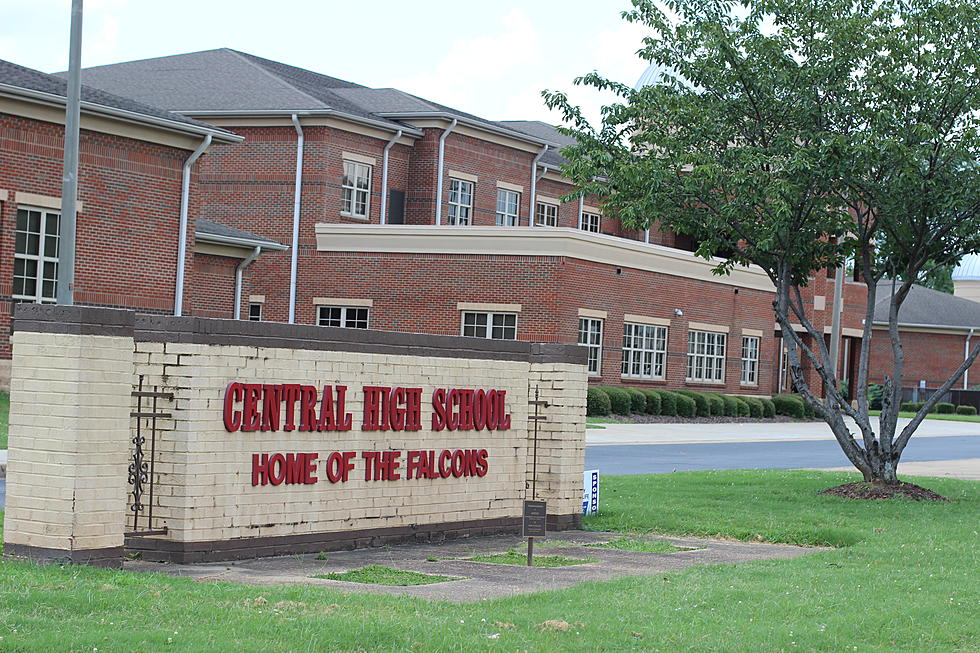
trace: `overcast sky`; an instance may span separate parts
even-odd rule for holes
[[[635,55],[645,31],[620,19],[619,13],[630,6],[628,0],[495,0],[487,3],[462,0],[276,0],[85,0],[83,51],[83,67],[223,47],[228,47],[373,87],[393,87],[491,119],[538,119],[557,123],[558,117],[542,106],[541,89],[564,90],[594,119],[610,96],[571,85],[575,77],[594,70],[632,86],[647,66]],[[70,0],[0,0],[0,58],[47,72],[67,69]]]

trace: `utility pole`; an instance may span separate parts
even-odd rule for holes
[[[64,136],[64,155],[58,271],[56,298],[59,305],[73,305],[74,299],[75,249],[79,141],[80,101],[80,76],[83,4],[82,0],[72,0],[68,78],[66,92],[66,116]]]

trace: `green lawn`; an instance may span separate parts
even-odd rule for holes
[[[338,572],[316,575],[313,578],[392,586],[408,586],[460,580],[459,578],[437,575],[432,575],[397,569],[375,564],[345,572]]]
[[[7,449],[8,433],[9,401],[9,393],[4,392],[0,392],[0,449]]]
[[[942,420],[964,422],[980,422],[980,416],[973,416],[953,414],[949,414],[929,413],[925,419]],[[908,412],[900,412],[899,415],[902,418],[906,418],[910,419],[914,417],[916,413]],[[869,410],[869,416],[879,416],[881,411],[879,410]]]
[[[820,489],[856,478],[846,473],[734,471],[603,478],[602,513],[586,522],[589,528],[807,543],[843,546],[796,559],[705,567],[585,585],[569,589],[459,605],[377,595],[347,595],[317,587],[249,587],[75,567],[44,567],[0,561],[0,651],[295,651],[825,651],[977,651],[980,640],[980,546],[977,517],[980,512],[980,483],[930,478],[922,484],[953,499],[951,503],[859,502],[815,494]],[[548,622],[567,621],[568,630],[547,627]]]

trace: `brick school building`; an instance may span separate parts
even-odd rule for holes
[[[221,49],[85,69],[85,86],[161,109],[189,126],[214,132],[209,146],[192,167],[189,209],[191,223],[181,313],[202,316],[542,342],[577,343],[588,349],[591,382],[766,395],[789,390],[788,374],[772,312],[774,288],[761,270],[742,267],[729,276],[712,275],[714,263],[694,256],[695,243],[656,224],[646,232],[625,230],[615,217],[603,215],[595,199],[561,200],[575,188],[560,172],[560,149],[572,141],[549,125],[531,121],[492,121],[394,89],[375,89],[227,49]],[[146,283],[159,289],[155,302],[106,302],[127,290],[91,299],[80,293],[78,301],[168,312],[177,301],[174,281],[176,248],[153,250],[168,261],[126,266],[154,278]],[[852,342],[860,333],[864,286],[847,282],[844,294],[842,367],[853,369]],[[829,335],[833,278],[821,273],[806,291],[815,325]],[[201,139],[190,139],[168,170],[175,195],[159,234],[178,232],[180,170]]]

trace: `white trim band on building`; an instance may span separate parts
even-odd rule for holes
[[[457,302],[457,311],[503,312],[512,313],[520,313],[522,310],[522,304],[516,304],[488,303],[468,302]]]
[[[670,326],[671,320],[666,318],[659,318],[633,314],[624,314],[624,322],[658,326]]]
[[[314,297],[312,303],[316,306],[342,306],[369,307],[373,307],[373,299],[340,298],[322,297]]]
[[[766,292],[776,292],[765,272],[756,266],[737,267],[728,275],[715,275],[712,271],[721,260],[705,260],[690,252],[576,229],[557,227],[534,229],[495,226],[483,227],[468,226],[454,227],[431,225],[367,225],[321,223],[316,225],[317,250],[323,252],[354,252],[536,256],[566,257]]]

